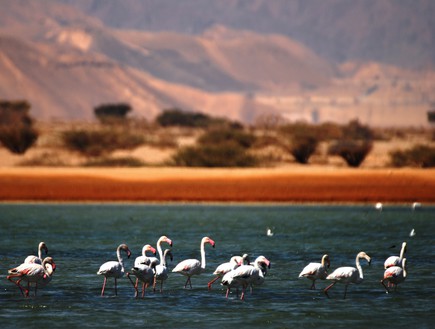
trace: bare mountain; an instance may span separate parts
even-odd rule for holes
[[[32,105],[32,114],[38,119],[92,119],[94,106],[110,102],[128,102],[133,106],[135,115],[152,119],[164,108],[177,107],[248,122],[268,113],[278,113],[291,120],[328,121],[345,122],[356,117],[372,125],[421,125],[426,123],[426,111],[435,100],[432,92],[435,84],[434,73],[428,70],[423,73],[410,67],[424,67],[425,52],[415,48],[418,65],[395,66],[373,60],[363,60],[364,56],[344,55],[341,61],[324,50],[313,51],[313,47],[275,26],[289,26],[295,34],[294,21],[298,21],[301,32],[311,30],[301,20],[309,15],[310,9],[320,14],[325,2],[341,12],[349,30],[354,29],[347,12],[352,11],[340,0],[318,1],[240,1],[236,0],[208,1],[150,1],[14,0],[0,0],[0,98],[16,99],[25,97]],[[313,31],[318,29],[318,24],[331,39],[334,34],[324,26],[324,18],[318,16],[318,22],[311,21]],[[385,0],[385,11],[398,10],[407,2],[400,2],[393,10],[391,1]],[[431,9],[427,1],[417,1],[416,7]],[[363,2],[356,0],[356,8],[364,9]],[[214,11],[215,19],[208,19],[210,10]],[[291,16],[295,9],[302,17]],[[239,25],[230,23],[226,20],[238,21]],[[377,2],[366,1],[378,8]],[[182,27],[189,22],[192,28]],[[338,20],[335,25],[346,24]],[[426,35],[432,35],[428,27]]]

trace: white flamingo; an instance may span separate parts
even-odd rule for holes
[[[260,285],[264,283],[264,278],[267,272],[267,268],[270,268],[270,262],[265,256],[260,256],[255,259],[254,265],[244,265],[240,266],[233,270],[227,273],[223,276],[221,284],[227,287],[226,297],[227,299],[231,288],[242,286],[241,300],[244,300],[245,292],[247,287],[251,285]]]
[[[121,250],[126,252],[129,259],[131,255],[131,252],[126,244],[120,244],[117,248],[117,257],[118,261],[109,261],[101,265],[97,273],[99,275],[103,275],[104,279],[101,294],[101,296],[104,296],[104,292],[107,280],[107,278],[112,277],[114,278],[115,295],[117,295],[117,279],[121,278],[124,274],[124,264],[123,259],[121,256]]]
[[[150,265],[143,264],[139,264],[131,269],[132,274],[136,276],[136,283],[133,283],[133,282],[130,277],[130,273],[127,273],[127,276],[133,285],[135,290],[135,297],[138,297],[138,285],[140,281],[142,284],[142,295],[141,293],[142,298],[144,297],[146,288],[151,284],[153,283],[156,263],[151,261]]]
[[[40,242],[38,246],[38,256],[32,255],[27,256],[24,261],[24,263],[31,263],[42,264],[42,250],[44,250],[46,255],[48,254],[48,249],[45,243],[46,242]]]
[[[152,245],[147,244],[143,246],[141,256],[136,257],[135,261],[134,262],[134,266],[137,266],[141,264],[149,265],[152,258],[147,256],[147,252],[152,252],[153,255],[157,254],[156,253],[156,249],[151,246]]]
[[[385,281],[388,281],[388,286],[392,285],[395,287],[395,291],[396,289],[398,284],[403,282],[406,278],[407,274],[405,266],[406,262],[406,258],[404,258],[402,263],[402,267],[398,266],[394,266],[390,267],[385,270],[383,278],[380,283],[385,287],[387,293],[389,293],[390,292],[388,288],[385,284]]]
[[[163,290],[163,285],[164,281],[166,281],[168,277],[168,271],[167,264],[166,260],[169,255],[171,261],[173,260],[173,256],[171,250],[172,249],[165,249],[163,256],[160,263],[155,267],[155,271],[153,287],[153,291],[155,291],[155,287],[158,280],[160,283],[160,292],[164,291]]]
[[[162,260],[163,254],[161,244],[164,242],[168,244],[171,248],[173,244],[171,239],[170,239],[166,236],[162,236],[158,239],[156,247],[158,254],[159,257],[149,257],[149,263],[146,265],[149,265],[154,262],[155,266],[159,265],[161,260]]]
[[[46,280],[51,276],[56,267],[54,260],[50,257],[45,257],[42,264],[32,263],[24,263],[17,267],[8,270],[8,274],[7,279],[17,285],[24,296],[27,297],[29,296],[30,287],[30,283],[35,283],[35,297],[38,285],[38,284]],[[23,288],[19,283],[23,280],[27,282],[27,289]],[[51,270],[47,265],[46,267],[47,263],[51,265]],[[17,281],[12,280],[15,278],[19,278]]]
[[[328,286],[324,290],[324,292],[329,298],[328,291],[330,289],[338,282],[345,284],[344,299],[346,298],[347,289],[349,284],[360,284],[363,280],[363,273],[362,268],[360,264],[360,259],[363,258],[367,260],[370,266],[371,258],[364,252],[362,251],[357,254],[355,262],[357,267],[339,267],[332,273],[326,277],[327,280],[331,280],[334,282]]]
[[[401,266],[403,258],[407,250],[407,243],[403,241],[401,249],[400,254],[399,256],[391,256],[386,259],[384,263],[384,269],[386,269],[393,266]]]
[[[226,262],[219,265],[213,273],[216,277],[210,281],[208,283],[208,289],[211,290],[212,284],[220,278],[221,278],[227,273],[233,270],[242,265],[243,265],[244,259],[242,256],[232,256],[229,262]]]
[[[172,272],[181,274],[188,277],[184,286],[186,288],[188,283],[190,284],[190,288],[192,288],[191,279],[192,276],[201,274],[205,269],[206,267],[205,244],[208,243],[214,248],[215,247],[215,243],[211,238],[207,237],[203,237],[201,241],[200,247],[201,257],[201,261],[194,259],[188,259],[181,262],[172,270]]]
[[[303,278],[303,277],[307,278],[312,281],[312,285],[311,285],[310,289],[316,289],[315,286],[315,281],[318,279],[325,280],[327,276],[328,275],[327,270],[330,266],[330,261],[329,257],[326,253],[322,258],[320,263],[313,262],[304,267],[304,268],[299,275],[299,278]]]

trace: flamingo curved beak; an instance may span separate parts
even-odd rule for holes
[[[127,258],[130,258],[131,254],[131,251],[129,250],[127,250]]]

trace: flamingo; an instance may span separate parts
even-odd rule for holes
[[[403,282],[406,279],[407,273],[405,268],[406,258],[404,258],[402,263],[402,267],[398,266],[394,266],[390,267],[385,270],[383,279],[381,280],[381,284],[383,285],[386,290],[386,294],[390,292],[388,288],[385,284],[386,283],[383,282],[388,281],[388,286],[390,286],[390,284],[394,286],[396,291],[396,289],[398,284]]]
[[[253,285],[260,285],[264,283],[264,278],[267,273],[267,268],[270,268],[271,265],[269,260],[265,256],[260,256],[255,259],[254,265],[244,265],[240,266],[233,270],[227,273],[223,276],[221,284],[227,287],[226,297],[227,299],[231,288],[236,287],[242,286],[241,300],[244,300],[245,291],[248,286]]]
[[[152,245],[147,244],[143,246],[142,251],[142,255],[135,258],[134,266],[139,266],[137,265],[144,264],[149,265],[151,261],[150,258],[152,257],[149,257],[145,254],[148,252],[152,252],[154,256],[156,253],[156,249],[151,246]]]
[[[328,291],[330,289],[338,282],[345,284],[344,300],[346,297],[347,289],[349,284],[353,283],[356,284],[360,284],[363,280],[363,272],[359,260],[362,258],[367,259],[369,266],[371,262],[371,258],[364,252],[362,251],[357,254],[355,262],[357,267],[340,267],[326,277],[327,280],[331,280],[334,282],[328,286],[324,290],[324,292],[329,298]]]
[[[407,243],[403,241],[402,246],[400,253],[400,256],[391,256],[386,259],[384,263],[384,269],[386,269],[393,266],[401,266],[403,258],[407,250]]]
[[[7,279],[17,285],[24,296],[27,297],[29,296],[31,282],[35,283],[35,295],[36,297],[37,286],[45,281],[45,285],[49,282],[48,278],[52,275],[56,267],[54,260],[50,257],[45,257],[42,264],[32,263],[24,263],[17,267],[8,270],[8,274]],[[27,289],[24,289],[24,294],[23,291],[23,287],[19,284],[23,280],[28,282]],[[14,282],[13,278],[18,278],[18,280]],[[46,265],[51,264],[51,269]],[[44,286],[44,284],[41,285]]]
[[[213,273],[213,274],[217,276],[209,282],[208,283],[208,289],[211,290],[212,284],[217,280],[222,277],[227,273],[233,270],[242,265],[243,265],[244,258],[241,256],[234,256],[232,257],[231,257],[230,261],[225,263],[220,264]]]
[[[201,261],[194,259],[188,259],[181,262],[172,270],[172,272],[181,274],[188,277],[184,286],[186,288],[188,283],[190,284],[190,288],[192,289],[191,278],[194,275],[199,275],[204,271],[206,267],[205,244],[208,243],[214,248],[215,247],[215,243],[211,238],[207,237],[203,237],[201,241],[200,247],[201,257]]]
[[[166,242],[171,248],[173,244],[171,240],[166,236],[162,236],[158,239],[157,244],[157,250],[159,257],[160,258],[154,257],[149,257],[149,266],[151,263],[155,263],[156,266],[159,265],[161,260],[162,260],[163,254],[161,246],[161,243]],[[155,255],[155,252],[154,253]]]
[[[117,279],[122,277],[124,274],[124,265],[123,260],[121,256],[121,249],[127,253],[127,257],[130,258],[131,252],[126,244],[120,244],[117,248],[117,257],[118,261],[108,261],[101,265],[97,273],[99,275],[103,275],[104,279],[101,294],[101,296],[104,296],[104,292],[107,280],[107,278],[112,277],[114,278],[115,290],[115,295],[117,295]]]
[[[169,255],[171,261],[173,260],[173,256],[171,250],[172,249],[165,249],[161,263],[159,264],[155,267],[155,271],[153,287],[153,291],[155,292],[155,288],[157,281],[160,281],[160,292],[164,291],[163,290],[163,284],[166,279],[167,281],[168,275],[168,269],[166,263],[166,259]]]
[[[40,242],[38,246],[38,256],[32,255],[27,256],[24,261],[24,263],[31,263],[42,264],[42,250],[44,250],[46,255],[48,254],[48,249],[45,243],[46,242]]]
[[[329,256],[326,254],[322,256],[321,263],[313,263],[315,262],[310,263],[306,266],[304,268],[299,275],[299,278],[305,277],[312,281],[312,285],[311,285],[310,289],[316,289],[315,286],[315,281],[318,279],[325,280],[327,276],[328,275],[327,270],[330,266],[330,261]]]
[[[145,292],[145,291],[148,286],[153,282],[155,271],[156,263],[151,261],[150,265],[143,264],[139,264],[131,269],[132,274],[136,276],[136,283],[134,284],[130,277],[130,273],[127,273],[127,276],[133,285],[135,290],[135,297],[138,297],[138,289],[137,289],[139,282],[142,282],[142,293],[141,295],[143,299]]]

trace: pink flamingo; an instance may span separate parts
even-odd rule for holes
[[[245,292],[247,287],[253,285],[260,285],[264,283],[265,277],[267,270],[271,266],[270,262],[265,256],[260,256],[255,259],[254,265],[244,265],[240,266],[233,270],[225,274],[222,279],[222,285],[227,286],[226,298],[228,298],[229,293],[231,288],[235,287],[242,286],[241,300],[244,300]]]
[[[353,283],[354,284],[360,284],[363,280],[363,273],[361,265],[359,260],[362,258],[367,259],[369,266],[371,262],[371,258],[364,252],[362,251],[357,254],[355,262],[357,267],[339,267],[332,273],[326,277],[327,280],[331,280],[334,282],[328,286],[324,290],[324,292],[329,298],[328,291],[330,289],[338,282],[345,284],[344,299],[346,298],[347,289],[349,284]]]
[[[401,250],[399,256],[391,256],[386,259],[384,263],[384,269],[386,269],[393,266],[401,266],[403,258],[407,250],[407,243],[403,241]]]
[[[215,243],[211,238],[207,237],[203,237],[201,241],[200,247],[201,257],[201,261],[194,259],[188,259],[181,262],[172,270],[172,272],[181,274],[188,277],[184,286],[186,288],[188,283],[190,284],[190,288],[192,288],[191,279],[192,276],[201,274],[205,269],[206,267],[205,244],[208,243],[214,248],[215,247]]]
[[[45,243],[46,242],[40,242],[38,246],[38,256],[32,255],[27,256],[24,261],[24,263],[31,263],[42,264],[42,250],[44,250],[46,255],[48,254],[48,249]]]
[[[35,297],[37,292],[38,283],[46,283],[41,285],[43,286],[50,281],[48,279],[52,274],[56,267],[54,260],[50,257],[46,257],[41,264],[33,263],[24,263],[17,267],[8,270],[8,274],[7,279],[17,285],[24,296],[27,297],[29,296],[30,288],[30,283],[35,283]],[[27,289],[25,289],[19,284],[23,280],[28,282]],[[16,281],[12,280],[15,278],[19,279]],[[47,266],[49,263],[51,267]]]
[[[113,277],[115,286],[115,295],[117,295],[117,279],[122,277],[124,274],[124,265],[123,260],[121,256],[121,249],[127,253],[127,257],[130,258],[131,252],[126,244],[120,244],[117,249],[117,255],[118,261],[109,261],[101,265],[97,274],[104,276],[103,286],[102,287],[101,296],[104,296],[104,292],[108,276],[109,277]]]
[[[312,285],[311,285],[310,289],[316,289],[315,286],[315,281],[318,279],[325,280],[328,274],[327,275],[327,270],[330,266],[330,261],[329,256],[326,254],[322,256],[321,263],[316,263],[314,262],[310,263],[306,266],[304,268],[299,275],[299,278],[303,278],[303,277],[307,278],[312,281]]]
[[[383,279],[381,280],[381,284],[383,285],[386,290],[387,294],[388,293],[390,292],[388,288],[385,284],[386,283],[383,282],[388,281],[388,286],[390,286],[390,284],[394,286],[396,291],[398,284],[403,282],[406,278],[407,274],[405,266],[406,262],[406,258],[404,258],[402,263],[402,267],[398,266],[394,266],[390,267],[385,270]]]
[[[135,297],[138,297],[138,286],[139,282],[142,282],[142,295],[141,293],[142,298],[144,297],[146,288],[151,284],[153,283],[154,277],[154,271],[156,264],[155,262],[151,262],[150,265],[142,264],[138,264],[138,266],[134,266],[131,270],[132,274],[136,276],[136,283],[134,284],[133,282],[130,278],[130,273],[127,273],[127,276],[131,282],[134,286],[135,290]]]
[[[230,261],[220,264],[213,273],[216,277],[210,281],[208,283],[208,289],[211,290],[212,286],[213,283],[224,276],[227,273],[233,270],[242,265],[243,265],[244,261],[244,260],[248,258],[248,257],[247,253],[242,256],[235,256],[231,257]]]

